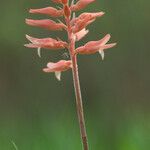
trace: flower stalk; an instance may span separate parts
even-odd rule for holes
[[[89,150],[88,141],[86,130],[84,115],[84,113],[82,99],[80,84],[79,77],[78,68],[77,59],[77,55],[74,54],[75,50],[75,40],[74,35],[72,31],[71,26],[70,16],[66,18],[66,22],[68,30],[69,49],[70,55],[72,62],[72,72],[74,85],[76,100],[76,106],[78,118],[79,125],[80,129],[80,133],[83,147],[84,150]]]

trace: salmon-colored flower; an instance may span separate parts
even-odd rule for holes
[[[48,49],[55,49],[53,50],[58,49],[62,49],[66,48],[68,44],[66,42],[59,40],[58,40],[51,38],[45,38],[41,39],[32,37],[28,35],[26,35],[26,38],[32,43],[26,44],[25,45],[26,47],[33,48],[40,48],[38,47]]]
[[[65,71],[72,68],[72,61],[71,60],[65,61],[67,60],[61,60],[56,63],[50,62],[47,64],[47,68],[44,68],[43,71],[49,73],[54,72],[57,79],[60,80],[61,78],[61,72]]]
[[[89,30],[86,30],[85,28],[75,34],[75,38],[77,42],[78,41],[80,40],[88,34]]]
[[[77,18],[73,19],[71,23],[75,26],[73,26],[73,31],[74,33],[78,32],[84,28],[88,25],[92,23],[94,20],[95,22],[96,17],[100,17],[104,15],[104,12],[97,12],[95,13],[83,13]]]
[[[107,34],[104,38],[98,41],[91,41],[87,43],[83,46],[80,47],[75,50],[75,54],[92,54],[98,52],[101,54],[102,58],[103,60],[104,58],[104,54],[103,50],[106,49],[108,49],[113,47],[117,44],[116,43],[106,44],[109,40],[111,38],[110,34]]]
[[[68,47],[68,44],[65,42],[61,40],[56,40],[52,38],[45,38],[41,39],[32,37],[28,35],[26,35],[26,37],[31,43],[23,45],[29,48],[37,48],[38,50],[38,54],[40,58],[41,56],[40,52],[41,48],[42,48],[54,50],[63,49]]]
[[[81,15],[76,18],[75,18],[71,21],[72,25],[73,23],[77,23],[78,21],[83,20],[86,18],[88,18],[90,20],[97,19],[95,18],[100,17],[104,15],[106,13],[102,12],[95,12],[89,13],[85,12],[87,13],[82,13]]]
[[[85,8],[87,5],[95,1],[96,0],[79,0],[77,3],[71,6],[71,10],[74,11],[78,11]]]
[[[43,14],[48,15],[52,17],[59,17],[63,15],[63,9],[58,10],[58,9],[51,7],[45,7],[47,8],[34,9],[30,9],[29,11],[30,13],[39,14]]]
[[[43,28],[50,30],[61,30],[66,28],[66,26],[62,23],[57,23],[54,21],[48,19],[38,20],[26,19],[26,23],[29,25]]]
[[[74,27],[73,25],[72,30],[75,34],[76,33],[87,27],[88,25],[95,21],[95,19],[91,20],[91,19],[87,17],[88,18],[81,19],[74,23]]]

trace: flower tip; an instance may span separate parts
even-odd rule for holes
[[[28,48],[29,47],[28,44],[23,44],[25,45],[23,46]]]
[[[112,43],[112,47],[116,46],[118,44],[116,43]]]
[[[25,19],[25,23],[28,24],[30,24],[28,23],[32,20],[30,19]]]
[[[48,68],[44,68],[42,69],[44,73],[45,72],[48,73],[49,71],[49,69]]]
[[[35,23],[36,22],[32,19],[25,19],[25,23],[28,25],[34,25]]]
[[[108,33],[105,37],[109,38],[110,40],[111,36],[110,33],[109,35]]]
[[[33,9],[29,9],[29,13],[34,13],[34,10]]]
[[[26,47],[26,44],[22,45],[25,47]]]
[[[105,13],[106,12],[101,12],[101,15],[104,15]]]
[[[25,36],[28,40],[30,37],[30,36],[26,34]]]
[[[26,37],[30,42],[34,43],[35,40],[36,39],[26,34],[25,37],[26,35]]]

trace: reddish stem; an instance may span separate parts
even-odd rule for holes
[[[81,92],[80,85],[79,77],[78,72],[77,57],[74,53],[75,49],[75,39],[71,28],[70,17],[68,17],[67,19],[66,17],[67,31],[68,33],[69,47],[70,56],[72,61],[72,70],[74,86],[76,98],[76,105],[78,117],[79,125],[80,129],[80,133],[83,146],[83,149],[85,150],[89,150],[87,135],[86,130],[84,115],[83,108]]]

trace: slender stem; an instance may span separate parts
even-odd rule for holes
[[[79,124],[80,128],[80,132],[81,136],[84,149],[84,150],[88,150],[88,145],[87,136],[85,123],[84,116],[83,108],[82,99],[80,87],[79,77],[78,75],[78,71],[77,60],[76,55],[72,57],[72,61],[73,65],[72,69],[73,75],[74,85],[76,97],[76,104],[78,116]]]
[[[78,117],[79,125],[80,129],[80,133],[83,146],[83,149],[85,150],[89,150],[87,135],[86,130],[84,115],[83,108],[81,92],[80,85],[79,77],[78,72],[77,57],[78,56],[74,55],[75,47],[75,40],[71,27],[70,19],[68,18],[66,18],[67,29],[68,33],[69,47],[70,56],[72,61],[72,70],[74,86],[76,98],[76,105]]]

